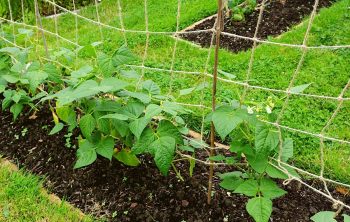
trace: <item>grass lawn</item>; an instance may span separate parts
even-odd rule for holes
[[[295,85],[312,83],[305,93],[310,94],[325,95],[337,97],[346,84],[350,76],[350,49],[327,50],[311,49],[307,54],[304,64],[296,80]],[[254,85],[283,90],[287,88],[301,55],[301,49],[262,44],[256,50],[254,63],[250,83]],[[315,21],[311,31],[308,46],[350,44],[350,0],[339,0],[330,8],[321,10]],[[290,127],[308,131],[314,133],[319,133],[336,108],[338,101],[298,96],[291,96],[288,108],[283,115],[282,124]],[[326,176],[341,181],[350,183],[350,152],[349,145],[327,142],[325,154]],[[295,140],[295,165],[318,174],[320,167],[319,139],[298,133],[290,133]],[[149,31],[176,31],[176,24],[177,0],[164,1],[161,5],[157,0],[148,0]],[[176,57],[174,64],[174,70],[196,71],[203,72],[209,50],[196,47],[186,42],[180,41],[177,46]],[[170,69],[175,40],[171,37],[162,35],[151,35],[150,38],[146,66]],[[185,96],[179,96],[179,89],[188,88],[205,80],[210,83],[211,79],[196,75],[174,74],[175,78],[173,82],[174,95],[179,102],[198,104],[203,101],[205,105],[210,105],[211,92],[208,87],[201,98],[202,92],[198,92]],[[196,21],[216,12],[216,1],[194,0],[182,1],[181,11],[180,28],[184,28]],[[220,69],[235,75],[237,81],[245,81],[250,55],[250,51],[234,54],[223,49],[220,52]],[[143,0],[121,0],[123,21],[126,29],[145,30],[145,21]],[[343,105],[341,110],[325,135],[350,141],[350,102],[346,101]],[[78,44],[85,45],[101,40],[98,26],[79,18],[78,23]],[[102,22],[116,27],[120,27],[117,1],[111,0],[103,0],[99,7]],[[108,28],[103,28],[104,43],[98,49],[109,54],[125,42],[122,33]],[[283,103],[284,95],[259,90],[251,89],[247,97],[247,101],[264,102],[271,95],[276,106],[275,112],[279,112]],[[301,44],[306,29],[307,21],[277,38],[271,38],[270,40],[286,43]],[[219,81],[218,90],[218,100],[223,101],[235,99],[239,99],[243,87]],[[58,19],[59,34],[68,39],[75,42],[75,20],[73,15],[64,15]],[[128,46],[141,58],[145,49],[145,34],[126,33]],[[145,74],[147,78],[153,79],[167,92],[171,75],[166,72],[152,71],[148,70]],[[74,49],[72,45],[61,40],[57,42],[56,37],[46,35],[49,47],[57,50],[57,46]],[[201,119],[201,112],[195,112],[191,117],[191,127],[198,130]],[[81,11],[81,15],[96,20],[95,7],[89,7]],[[55,32],[53,19],[46,19],[42,22],[45,29]],[[86,58],[74,63],[70,63],[64,59],[60,59],[61,62],[76,68],[87,63]],[[39,55],[43,50],[41,40],[33,39],[38,47]],[[210,73],[214,58],[210,58],[208,73]],[[95,65],[95,59],[91,57],[90,62]],[[346,92],[345,96],[350,98],[350,93]],[[141,64],[141,59],[136,64]]]
[[[76,221],[82,221],[86,222],[90,221],[94,221],[91,217],[79,215],[79,212],[64,202],[59,203],[43,191],[40,179],[22,171],[14,171],[10,165],[4,164],[0,161],[0,221],[9,221],[13,222],[26,221],[48,221],[53,222]]]

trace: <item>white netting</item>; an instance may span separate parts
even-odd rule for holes
[[[38,45],[42,45],[47,55],[43,56],[38,53],[39,58],[53,62],[70,70],[71,68],[50,57],[50,49],[63,45],[69,45],[76,49],[82,47],[80,40],[83,33],[79,33],[80,22],[88,23],[93,31],[92,27],[98,28],[99,41],[104,42],[108,40],[108,34],[113,33],[121,34],[123,43],[128,45],[132,43],[127,35],[142,35],[145,40],[144,44],[139,51],[142,58],[140,64],[131,64],[126,66],[141,71],[141,77],[139,83],[145,78],[146,72],[163,73],[171,77],[168,88],[168,96],[174,92],[174,81],[183,75],[197,77],[202,84],[208,83],[208,79],[213,79],[214,77],[210,70],[213,49],[215,45],[215,34],[253,41],[250,57],[247,67],[246,78],[242,81],[220,77],[216,77],[218,81],[238,87],[242,87],[241,103],[245,100],[249,90],[256,90],[271,93],[276,93],[284,96],[283,106],[275,122],[260,120],[277,128],[279,135],[279,158],[271,160],[271,165],[285,172],[289,177],[288,181],[295,180],[327,198],[332,202],[350,209],[349,203],[345,203],[333,197],[326,184],[332,184],[350,188],[350,185],[325,178],[325,163],[324,158],[326,146],[325,141],[342,144],[349,147],[350,141],[326,135],[327,131],[341,110],[344,102],[350,101],[350,97],[346,97],[346,92],[350,85],[350,79],[338,96],[294,92],[290,90],[295,86],[296,79],[300,73],[306,57],[310,50],[326,50],[349,49],[350,45],[330,45],[308,46],[308,40],[317,12],[320,0],[315,0],[312,12],[309,18],[302,44],[294,44],[282,43],[270,40],[258,39],[258,32],[261,24],[267,0],[262,0],[259,9],[259,15],[253,38],[218,30],[220,19],[217,15],[215,25],[211,29],[190,31],[186,33],[210,33],[212,37],[204,65],[203,71],[176,69],[177,56],[180,37],[183,33],[180,29],[181,25],[181,14],[183,1],[177,0],[176,26],[174,31],[151,31],[149,19],[148,1],[144,0],[144,30],[126,29],[125,22],[123,1],[119,0],[116,1],[115,17],[119,24],[117,25],[107,24],[104,20],[98,0],[94,1],[95,5],[88,10],[94,9],[95,13],[94,19],[87,17],[76,8],[75,0],[72,0],[74,12],[59,5],[53,0],[41,0],[54,7],[54,15],[49,18],[43,18],[38,8],[38,0],[34,0],[35,10],[35,25],[26,22],[24,5],[22,0],[22,21],[15,21],[12,15],[11,1],[8,0],[10,18],[0,18],[2,34],[4,24],[10,25],[13,38],[11,39],[4,35],[0,35],[0,39],[8,45],[25,48],[27,43],[23,46],[16,43],[16,28],[26,28],[35,30],[37,34],[36,40]],[[294,48],[302,52],[297,65],[292,75],[287,89],[277,89],[264,86],[254,85],[250,83],[257,45],[262,43],[282,47]],[[289,106],[291,96],[318,100],[336,102],[336,108],[326,122],[319,133],[293,127],[282,124],[282,119]],[[312,173],[281,161],[281,156],[283,147],[282,130],[293,133],[301,134],[310,137],[320,139],[320,170],[319,174]],[[170,67],[165,69],[161,64],[147,66],[147,62],[152,35],[165,36],[174,40],[174,45],[167,50],[171,50]],[[204,121],[206,112],[213,108],[208,106],[212,102],[206,102],[205,93],[203,89],[200,94],[200,100],[196,103],[178,103],[185,106],[201,109],[201,122],[199,139],[204,141]],[[292,168],[306,176],[320,180],[325,185],[323,190],[318,189],[289,173],[286,167]],[[68,20],[68,16],[72,16],[74,20],[71,38],[59,32],[61,23]],[[191,159],[203,164],[214,166],[228,165],[225,163],[214,163],[208,160],[201,160],[189,155],[177,152],[184,159]],[[215,146],[203,146],[208,150],[228,149],[229,148],[215,142]],[[48,45],[46,38],[56,38],[56,45]],[[43,21],[53,20],[53,28],[44,26]],[[67,14],[58,16],[58,11]],[[192,139],[189,135],[186,139]],[[197,142],[202,146],[203,142]],[[64,21],[60,17],[65,17]]]

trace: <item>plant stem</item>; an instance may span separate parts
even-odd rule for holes
[[[214,68],[213,75],[212,96],[212,110],[214,113],[216,106],[216,101],[217,81],[218,68],[219,58],[220,38],[221,32],[223,29],[223,14],[222,16],[223,8],[223,4],[222,0],[218,0],[218,13],[215,33],[216,35],[215,55]],[[213,181],[214,169],[214,165],[212,164],[210,166],[209,173],[208,188],[207,201],[209,205],[211,202],[212,185]],[[215,148],[215,127],[212,121],[211,124],[211,135],[210,133],[211,148],[214,148]],[[215,150],[211,149],[209,157],[211,157],[215,155]],[[211,159],[210,163],[214,163]]]

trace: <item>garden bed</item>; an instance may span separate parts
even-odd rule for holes
[[[245,207],[246,197],[229,193],[218,186],[218,179],[215,180],[215,191],[212,205],[208,206],[206,202],[207,173],[208,169],[202,165],[197,165],[192,178],[188,174],[188,164],[184,162],[177,162],[176,166],[181,173],[185,181],[180,181],[172,170],[167,178],[162,176],[153,162],[147,155],[141,158],[142,163],[140,167],[133,168],[125,166],[119,162],[115,161],[110,162],[104,158],[99,158],[93,165],[77,170],[73,170],[73,166],[76,160],[76,150],[72,148],[67,148],[65,144],[77,145],[73,135],[69,141],[65,135],[65,131],[53,136],[48,136],[48,133],[53,126],[50,110],[43,109],[36,114],[35,121],[32,114],[28,113],[12,124],[12,115],[7,112],[0,112],[1,127],[0,132],[0,153],[35,174],[45,176],[45,186],[60,197],[65,199],[86,213],[91,213],[97,216],[106,216],[112,221],[205,221],[223,221],[225,217],[230,221],[253,221],[246,212]],[[323,197],[304,187],[300,187],[296,182],[292,183],[284,187],[289,193],[285,196],[274,201],[274,205],[272,217],[274,221],[308,221],[311,216],[322,210],[331,210],[331,204]],[[350,204],[350,197],[343,196],[332,190],[333,195]],[[220,167],[216,171],[224,171]]]
[[[263,14],[263,18],[257,36],[260,39],[266,39],[270,36],[277,36],[289,30],[293,26],[299,23],[312,12],[314,0],[287,0],[284,5],[279,1],[268,1]],[[257,23],[259,12],[258,7],[254,12],[246,16],[244,21],[238,22],[233,21],[230,17],[225,17],[224,24],[224,32],[230,33],[247,37],[253,37]],[[221,47],[234,52],[244,51],[251,48],[253,45],[253,41],[225,35],[221,35]],[[204,47],[209,47],[212,37],[212,32],[205,32],[203,33],[187,33],[181,34],[182,38],[196,43]],[[190,29],[186,29],[185,31],[204,30],[213,28],[216,18],[215,16],[208,19]],[[335,0],[320,0],[318,9],[325,7],[329,7]]]

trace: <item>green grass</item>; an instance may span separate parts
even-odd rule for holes
[[[82,221],[86,222],[95,220],[87,216],[82,216],[73,208],[63,201],[60,203],[53,202],[48,195],[43,192],[41,181],[36,177],[22,171],[13,171],[8,165],[4,165],[0,163],[0,221],[22,222],[37,221],[63,222],[66,221]]]
[[[313,49],[308,52],[300,73],[297,77],[295,85],[313,83],[304,93],[333,96],[338,96],[350,77],[350,49],[328,50]],[[256,48],[255,58],[251,78],[251,84],[282,90],[287,88],[301,55],[301,49],[264,44]],[[322,9],[316,18],[310,34],[308,45],[331,45],[350,44],[350,0],[340,0],[328,9]],[[296,96],[291,96],[288,108],[283,116],[282,124],[318,134],[337,106],[337,101]],[[350,150],[348,145],[327,142],[325,156],[326,176],[331,178],[350,183]],[[320,167],[320,158],[319,139],[297,133],[289,133],[295,140],[295,165],[318,174]],[[161,4],[156,0],[148,0],[149,30],[154,31],[175,31],[176,25],[177,0],[166,1]],[[146,66],[170,69],[172,61],[172,56],[175,40],[169,36],[151,35]],[[174,70],[197,71],[204,71],[208,49],[202,49],[182,41],[178,44]],[[181,29],[200,19],[215,13],[216,7],[215,1],[195,0],[183,1],[181,9]],[[203,81],[203,76],[175,74],[175,78],[173,82],[174,90],[173,94],[179,102],[198,104],[202,101],[209,106],[211,94],[209,87],[205,91],[203,100],[200,92],[179,98],[179,89],[188,88]],[[237,75],[236,80],[244,81],[248,66],[250,51],[234,54],[222,49],[220,53],[220,69]],[[144,8],[143,0],[122,0],[123,12],[122,16],[126,29],[145,30]],[[341,111],[325,134],[329,136],[350,141],[350,102],[344,102]],[[79,44],[84,45],[101,40],[99,33],[99,27],[81,19],[78,19],[79,29]],[[120,28],[117,3],[112,0],[104,0],[100,6],[101,22]],[[124,43],[122,33],[103,27],[104,43],[98,49],[109,54]],[[301,25],[296,27],[284,34],[279,38],[271,38],[269,40],[286,43],[301,44],[306,28],[307,20]],[[242,87],[227,83],[219,82],[218,89],[218,101],[238,99],[242,92]],[[59,18],[59,34],[68,39],[75,41],[75,21],[73,15],[66,15]],[[283,100],[283,95],[252,89],[247,96],[249,101],[265,101],[268,96],[273,96],[276,106],[276,113],[280,110]],[[128,47],[141,58],[145,47],[145,35],[127,33]],[[146,70],[146,77],[155,80],[167,92],[171,74]],[[72,48],[69,44],[62,41],[56,42],[56,38],[46,35],[50,49],[58,46]],[[96,15],[94,7],[89,7],[82,11],[81,15],[96,20]],[[201,119],[199,111],[191,116],[191,125],[194,129],[198,129],[198,123]],[[54,31],[53,19],[43,21],[45,29]],[[86,63],[86,59],[80,59],[77,63],[71,64],[60,58],[63,63],[78,67]],[[36,42],[39,52],[43,51],[40,39]],[[209,63],[209,73],[213,68],[213,55]],[[345,96],[349,97],[350,93],[346,92]],[[91,58],[90,63],[96,62]]]

